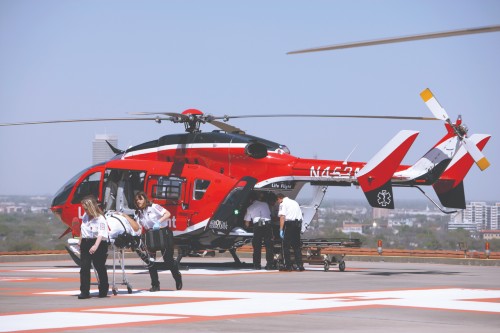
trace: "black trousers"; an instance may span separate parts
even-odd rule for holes
[[[89,295],[90,291],[91,271],[92,264],[93,264],[98,276],[99,282],[99,295],[106,295],[109,290],[108,276],[105,263],[107,258],[108,248],[108,243],[105,241],[101,241],[96,251],[92,254],[89,253],[90,248],[95,244],[96,239],[82,239],[80,247],[81,255],[80,284],[80,290],[82,295]]]
[[[179,276],[180,274],[178,266],[175,261],[173,257],[174,253],[174,245],[173,232],[167,228],[166,236],[168,239],[168,243],[167,241],[168,246],[165,250],[161,251],[161,253],[163,260],[167,267],[171,272],[173,277]],[[154,264],[150,265],[148,269],[151,279],[151,286],[160,286],[158,271],[157,265],[156,261]],[[156,260],[156,252],[148,251],[150,256]]]
[[[290,248],[292,248],[294,252],[295,262],[298,267],[303,267],[301,248],[301,242],[300,238],[301,232],[301,221],[286,221],[284,225],[284,237],[282,246],[283,250],[284,259],[286,268],[292,268],[292,263],[290,255]]]
[[[273,251],[272,234],[272,228],[270,223],[266,224],[268,225],[260,226],[255,225],[253,231],[254,235],[252,240],[253,252],[253,264],[260,266],[261,264],[261,258],[262,242],[263,240],[266,250],[266,261],[268,266],[273,265],[274,255]]]

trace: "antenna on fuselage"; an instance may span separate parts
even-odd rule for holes
[[[352,154],[357,148],[358,145],[356,145],[349,154],[343,162],[343,163],[341,164],[346,165],[349,159]]]

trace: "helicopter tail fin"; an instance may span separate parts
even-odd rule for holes
[[[393,195],[392,191],[391,178],[398,167],[419,133],[416,131],[402,130],[395,136],[358,172],[357,177],[358,182],[369,202],[372,207],[394,209],[394,204]]]
[[[442,205],[451,208],[465,209],[465,198],[463,180],[471,168],[474,163],[473,158],[467,152],[464,146],[461,146],[447,167],[436,182],[432,185]],[[472,142],[481,150],[485,147],[491,136],[487,134],[474,134],[468,139]]]

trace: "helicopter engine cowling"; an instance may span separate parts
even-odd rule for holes
[[[257,142],[251,142],[246,145],[245,150],[246,155],[247,155],[253,158],[258,159],[265,158],[268,154],[267,150],[267,146],[261,143]]]

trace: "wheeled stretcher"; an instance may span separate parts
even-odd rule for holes
[[[338,265],[339,271],[344,271],[346,267],[344,259],[346,254],[328,254],[323,252],[324,250],[332,248],[359,248],[362,242],[358,239],[336,238],[330,238],[328,239],[301,239],[302,247],[302,262],[311,265],[323,265],[325,272],[329,271],[331,265]],[[282,240],[274,240],[274,256],[275,266],[279,269],[283,269],[285,266],[282,244]],[[294,262],[294,258],[293,251],[291,251],[291,261]],[[291,268],[298,269],[294,263]]]

